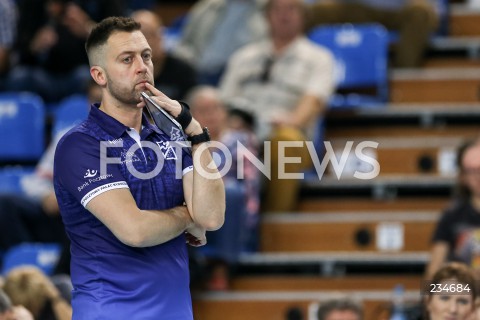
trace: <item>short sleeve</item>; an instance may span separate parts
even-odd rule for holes
[[[442,214],[442,215],[439,220],[433,234],[432,241],[433,243],[438,242],[446,242],[451,243],[454,241],[454,237],[452,234],[452,225],[453,227],[455,221],[452,218],[452,216],[451,212],[447,211]]]
[[[85,207],[93,198],[107,191],[120,188],[128,188],[127,183],[117,163],[110,163],[115,160],[106,156],[101,156],[101,152],[100,141],[88,135],[76,132],[66,136],[60,141],[55,153],[54,168],[54,178],[55,184],[67,191]]]
[[[310,76],[308,79],[304,79],[305,83],[305,94],[311,94],[323,100],[328,100],[334,91],[335,85],[335,79],[334,72],[335,60],[331,52],[323,48],[315,48],[314,53],[309,57],[311,64]],[[310,58],[315,57],[314,60]]]

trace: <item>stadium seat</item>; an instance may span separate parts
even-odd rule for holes
[[[336,63],[335,69],[337,85],[337,91],[330,100],[329,107],[334,108],[348,108],[378,106],[383,105],[388,101],[388,50],[389,36],[387,30],[380,24],[341,24],[337,25],[320,26],[313,29],[308,36],[312,41],[329,49],[335,57]]]
[[[23,265],[33,265],[39,268],[47,275],[52,275],[60,256],[61,246],[55,243],[23,243],[8,249],[3,258],[2,274],[5,275],[14,268]]]
[[[73,96],[66,98],[59,104],[54,116],[55,117],[54,124],[52,131],[52,136],[56,136],[60,132],[70,128],[78,124],[87,118],[88,112],[89,101],[86,95],[73,95]]]
[[[34,167],[26,166],[8,166],[0,169],[0,193],[5,193],[22,194],[23,190],[21,186],[21,179],[25,176],[34,173]]]
[[[41,98],[35,94],[29,93],[0,93],[0,129],[0,140],[2,143],[2,148],[0,148],[0,162],[26,162],[36,161],[40,158],[44,151],[45,145],[44,134],[45,136],[45,107]]]

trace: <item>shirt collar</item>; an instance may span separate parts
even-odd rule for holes
[[[93,103],[89,115],[89,119],[95,122],[114,138],[120,138],[127,130],[131,129],[114,118],[99,109],[101,103]],[[142,115],[142,121],[143,129],[140,135],[143,138],[154,132],[161,134],[161,132],[156,126],[152,125],[144,115]]]

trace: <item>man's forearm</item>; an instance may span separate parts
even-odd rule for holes
[[[207,144],[203,143],[192,147],[192,152],[194,161],[193,184],[192,204],[193,210],[193,220],[198,224],[210,231],[219,229],[223,225],[225,210],[225,193],[223,181],[220,174],[214,163]]]
[[[141,214],[143,214],[145,219],[141,219],[140,225],[138,227],[138,232],[142,235],[141,240],[138,244],[139,247],[146,247],[156,245],[170,241],[186,231],[190,227],[194,224],[188,212],[188,210],[184,205],[170,209],[161,211],[153,210],[141,210]]]

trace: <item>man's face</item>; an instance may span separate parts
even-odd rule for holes
[[[192,108],[192,116],[203,126],[208,127],[210,132],[213,137],[220,133],[221,129],[225,126],[226,118],[226,112],[223,106],[217,100],[207,96],[206,96],[196,98],[195,104]]]
[[[107,42],[105,71],[107,80],[107,90],[112,97],[124,104],[135,105],[140,101],[141,97],[140,93],[147,90],[145,84],[147,82],[153,85],[153,65],[151,59],[152,52],[144,35],[139,31],[135,31],[131,33],[127,32],[117,32],[111,35]]]
[[[466,185],[470,189],[472,194],[476,196],[480,196],[480,145],[474,145],[464,152],[462,163],[462,177],[463,181]]]
[[[267,15],[270,26],[271,34],[275,37],[286,39],[291,39],[302,33],[304,20],[301,0],[272,0],[272,2]]]

